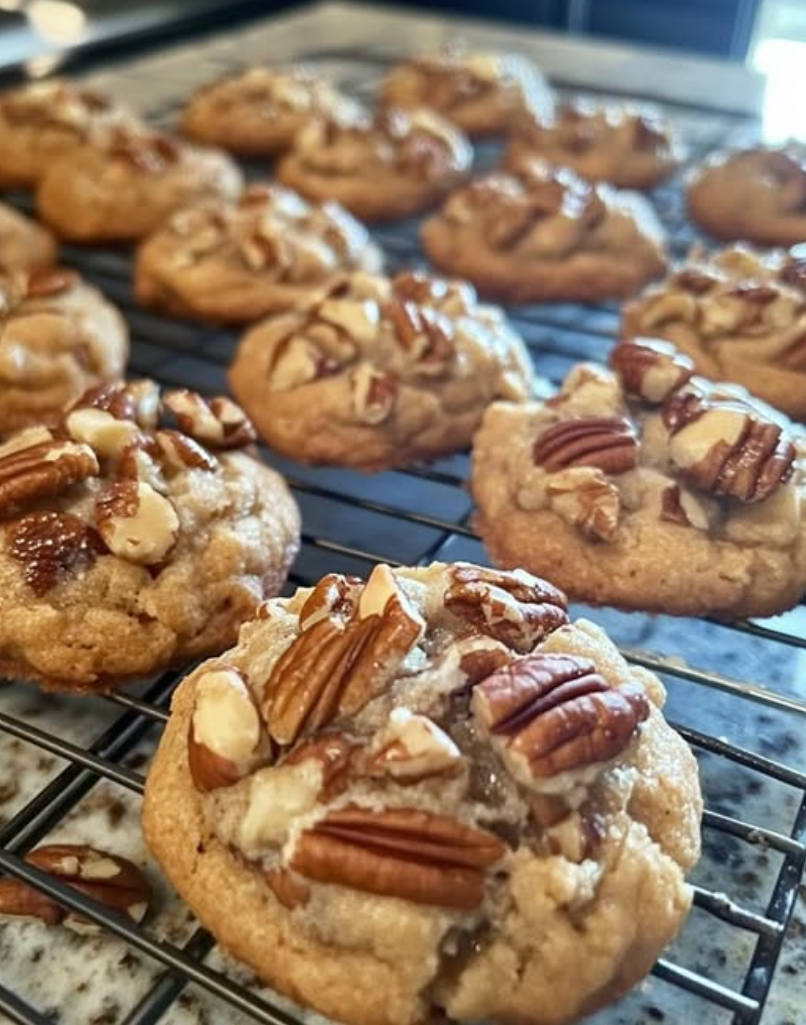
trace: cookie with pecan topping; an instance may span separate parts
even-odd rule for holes
[[[277,593],[299,545],[299,513],[281,477],[244,451],[256,435],[240,407],[227,398],[206,399],[187,390],[161,392],[152,381],[100,385],[88,391],[50,427],[30,427],[11,436],[0,449],[0,672],[5,677],[36,681],[49,690],[100,691],[224,649],[263,599]]]
[[[413,1025],[439,1019],[564,1025],[618,998],[640,979],[681,926],[692,898],[684,876],[698,858],[701,803],[695,760],[661,715],[665,692],[654,674],[628,665],[602,631],[587,621],[569,624],[564,597],[555,587],[526,573],[438,563],[423,569],[374,568],[367,582],[333,574],[289,598],[267,602],[230,652],[201,666],[180,685],[145,788],[144,825],[147,841],[177,890],[226,949],[255,969],[269,984],[319,1011],[355,1025]],[[635,915],[635,894],[641,892],[641,915]]]
[[[256,66],[206,85],[193,95],[181,115],[180,128],[182,134],[198,142],[219,147],[242,156],[261,157],[272,156],[289,148],[298,132],[316,117],[352,118],[360,112],[360,107],[323,78],[302,67],[280,68]]]
[[[495,172],[451,194],[440,212],[427,219],[421,227],[422,243],[429,258],[442,272],[460,275],[475,283],[482,295],[510,302],[555,300],[596,301],[629,296],[661,273],[665,266],[661,228],[644,197],[585,182],[569,169],[556,169],[540,160],[523,161],[517,173]]]
[[[322,118],[312,122],[297,135],[293,145],[277,166],[277,178],[313,201],[336,200],[362,220],[372,222],[392,220],[417,214],[433,206],[468,177],[472,161],[472,150],[462,131],[436,113],[425,108],[406,110],[389,108],[372,117],[362,115],[346,119]]]
[[[25,426],[51,422],[59,417],[64,406],[78,398],[88,387],[119,378],[124,372],[129,350],[127,326],[118,311],[93,287],[83,282],[77,272],[64,268],[49,268],[25,273],[0,273],[0,435]]]
[[[28,272],[47,268],[56,262],[57,246],[55,240],[49,231],[14,208],[4,203],[0,203],[0,270]]]
[[[759,146],[716,154],[692,175],[687,188],[688,214],[695,223],[715,237],[726,241],[743,240],[761,245],[791,246],[806,240],[806,144],[792,141],[778,147]]]
[[[479,510],[477,526],[495,561],[502,566],[521,565],[546,574],[577,600],[629,609],[684,615],[712,615],[723,619],[775,615],[797,604],[806,589],[806,432],[737,385],[713,383],[696,376],[692,359],[665,340],[638,338],[618,344],[611,356],[612,371],[581,363],[571,371],[558,394],[542,403],[492,404],[474,440],[472,488]]]
[[[795,246],[791,253],[772,251],[764,253],[738,245],[708,254],[696,251],[661,284],[651,288],[624,308],[621,329],[623,337],[650,336],[667,339],[692,360],[697,372],[711,379],[734,381],[795,419],[806,420],[806,261]]]
[[[242,174],[231,158],[221,151],[190,144],[176,138],[140,127],[115,129],[98,137],[51,162],[38,187],[36,199],[39,216],[62,238],[79,243],[123,242],[138,240],[158,228],[177,210],[192,204],[212,199],[236,199],[242,188]]]
[[[253,419],[262,437],[276,450],[304,462],[347,466],[372,471],[432,458],[468,446],[486,405],[499,396],[522,402],[532,390],[530,359],[520,339],[497,308],[479,304],[471,286],[418,273],[401,273],[393,279],[354,272],[303,309],[256,324],[244,337],[229,373],[232,391]]]
[[[514,54],[448,52],[418,56],[397,65],[390,70],[381,85],[381,102],[386,106],[408,109],[429,106],[457,125],[471,137],[478,137],[502,134],[509,128],[518,113],[530,112],[542,118],[550,117],[553,106],[553,97],[547,82],[534,65],[526,59]]]
[[[0,96],[0,185],[10,188],[33,187],[39,182],[55,159],[85,144],[98,135],[118,127],[136,128],[138,121],[134,115],[107,97],[93,90],[59,79],[50,79],[46,81],[36,81],[4,91]]]
[[[236,202],[228,199],[211,200],[180,211],[141,245],[136,259],[135,286],[139,301],[177,315],[231,323],[243,323],[306,306],[327,294],[347,270],[380,271],[382,263],[381,251],[371,241],[365,228],[337,203],[310,204],[292,191],[275,184],[251,184]]]
[[[558,105],[553,113],[523,112],[515,118],[506,156],[508,166],[517,170],[525,159],[541,158],[557,166],[570,168],[589,181],[610,183],[621,188],[645,190],[653,188],[671,175],[682,158],[681,148],[670,127],[655,108],[612,104],[604,106],[578,100]]]

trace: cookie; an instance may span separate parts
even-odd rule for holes
[[[412,216],[434,205],[467,177],[472,161],[472,149],[463,133],[437,114],[426,109],[412,110],[387,109],[371,120],[367,115],[345,122],[322,119],[312,122],[297,136],[293,148],[278,162],[277,175],[280,180],[312,200],[335,199],[362,220],[376,222]]]
[[[37,190],[37,206],[40,217],[63,238],[80,243],[123,242],[137,240],[160,227],[169,216],[182,207],[209,199],[236,198],[243,187],[241,173],[230,157],[220,151],[194,146],[169,136],[146,130],[114,132],[92,144],[75,149],[51,163]]]
[[[246,323],[271,314],[286,312],[327,294],[344,272],[356,269],[377,273],[382,265],[382,256],[363,226],[334,201],[311,205],[283,186],[255,184],[248,187],[238,201],[218,198],[178,212],[140,246],[136,259],[135,284],[139,302],[177,315],[233,323]]]
[[[775,251],[763,254],[739,245],[709,255],[695,252],[663,284],[653,287],[623,310],[622,329],[623,337],[653,336],[670,340],[693,361],[697,372],[713,380],[734,381],[795,419],[806,420],[806,258]]]
[[[98,290],[84,282],[75,271],[63,268],[51,268],[24,274],[0,273],[0,434],[59,419],[63,408],[80,397],[89,387],[118,378],[124,373],[129,350],[127,327],[118,310],[104,298]]]
[[[290,147],[297,133],[315,117],[352,118],[360,111],[360,107],[325,80],[303,68],[275,69],[263,66],[257,66],[207,85],[192,96],[181,116],[180,129],[184,135],[199,142],[220,147],[238,155],[256,157],[272,156]]]
[[[430,107],[458,126],[472,138],[501,134],[510,126],[516,113],[531,112],[542,119],[550,117],[553,107],[553,96],[545,79],[527,59],[511,54],[471,53],[450,52],[415,57],[392,68],[381,85],[381,101],[383,105],[405,109]]]
[[[118,126],[136,126],[137,120],[131,113],[96,91],[58,79],[30,83],[0,93],[0,186],[8,188],[26,188],[35,186],[45,174],[53,160],[84,144],[96,135]]]
[[[532,389],[530,360],[519,337],[508,326],[500,309],[479,305],[472,287],[415,273],[401,273],[393,279],[356,273],[328,296],[299,311],[258,324],[244,336],[229,374],[232,391],[253,419],[261,436],[277,451],[304,462],[347,466],[372,471],[429,459],[468,446],[486,405],[499,396],[522,402]]]
[[[571,371],[559,395],[544,403],[491,405],[474,442],[472,489],[480,511],[477,526],[495,562],[503,566],[518,564],[551,577],[576,600],[628,609],[684,615],[711,615],[724,619],[775,615],[797,604],[806,589],[806,434],[739,387],[693,378],[693,363],[667,342],[639,340],[616,347],[613,358],[616,373],[584,364]]]
[[[56,242],[50,232],[9,205],[0,202],[0,270],[11,272],[19,271],[28,272],[46,268],[55,263],[57,252]]]
[[[104,690],[222,650],[235,641],[239,628],[265,597],[278,593],[299,544],[299,511],[280,476],[241,450],[255,437],[243,412],[228,399],[207,400],[184,390],[161,393],[152,381],[103,385],[86,393],[52,430],[35,426],[12,436],[0,449],[0,674],[39,683],[46,688],[83,692]],[[177,427],[161,426],[163,411],[174,416]]]
[[[665,266],[661,227],[646,199],[634,193],[618,192],[607,186],[587,183],[570,170],[554,168],[544,162],[535,160],[523,163],[519,172],[497,172],[476,180],[449,197],[441,211],[424,221],[421,230],[422,245],[433,264],[441,271],[467,278],[486,296],[506,302],[565,300],[588,302],[629,296],[661,273]]]
[[[756,147],[717,154],[691,177],[687,190],[688,214],[695,223],[716,238],[724,240],[744,240],[761,245],[790,246],[806,240],[806,144],[792,142],[777,148]]]
[[[571,168],[589,181],[607,182],[619,187],[643,190],[651,189],[668,178],[678,166],[682,157],[681,148],[670,127],[655,108],[617,104],[599,105],[578,101],[559,105],[554,113],[547,116],[540,111],[520,113],[515,119],[506,157],[508,166],[517,170],[522,160],[538,157],[558,166]]]
[[[642,978],[681,926],[692,899],[684,874],[698,860],[701,802],[695,758],[662,717],[663,689],[655,675],[627,664],[601,629],[583,620],[569,624],[563,597],[554,587],[523,572],[503,573],[459,563],[418,569],[375,568],[367,583],[331,573],[312,588],[266,604],[232,651],[197,668],[175,692],[171,717],[148,775],[144,806],[145,838],[172,883],[223,947],[292,999],[351,1025],[414,1025],[441,1020],[564,1025],[617,999]]]

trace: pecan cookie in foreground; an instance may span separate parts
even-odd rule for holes
[[[524,572],[504,573],[459,563],[418,569],[375,568],[367,583],[331,573],[311,589],[265,604],[232,651],[201,666],[180,685],[145,788],[144,825],[147,842],[178,891],[226,949],[291,998],[351,1025],[416,1025],[447,1020],[562,1025],[619,998],[644,975],[681,926],[692,898],[683,874],[698,860],[701,801],[695,758],[660,713],[665,694],[655,675],[626,663],[603,632],[585,620],[569,625],[562,593]]]
[[[541,158],[557,166],[570,168],[587,180],[607,182],[620,187],[639,190],[651,189],[666,179],[677,167],[682,155],[678,144],[670,128],[655,110],[614,104],[603,106],[578,101],[559,105],[553,116],[541,116],[541,112],[525,112],[516,117],[507,153],[507,165],[517,170],[522,159]]]
[[[607,186],[589,184],[567,169],[556,169],[539,160],[524,162],[518,173],[497,172],[473,182],[449,196],[441,211],[424,222],[420,232],[426,253],[440,271],[468,278],[483,295],[509,302],[564,300],[592,301],[629,296],[662,272],[665,266],[661,228],[647,200],[634,193],[619,193]]]
[[[496,398],[524,401],[532,390],[531,362],[519,336],[509,327],[501,310],[477,303],[473,287],[417,273],[401,273],[392,279],[355,272],[324,298],[299,311],[259,323],[244,336],[228,375],[233,393],[253,419],[261,436],[277,451],[304,462],[348,466],[370,471],[431,459],[468,446],[487,405]]]
[[[367,115],[342,121],[331,119],[317,119],[298,134],[292,147],[278,164],[277,173],[279,179],[312,200],[335,199],[361,219],[374,222],[407,217],[430,208],[467,177],[472,163],[472,150],[464,134],[444,118],[427,109],[411,110],[388,109],[371,118]]]
[[[104,385],[87,392],[52,430],[34,426],[12,436],[0,449],[0,671],[4,677],[36,681],[46,688],[79,691],[102,690],[226,648],[263,599],[278,593],[299,544],[299,513],[281,477],[241,450],[252,442],[255,433],[242,411],[227,398],[207,400],[185,389],[161,393],[152,381]]]
[[[230,157],[221,151],[192,145],[172,137],[145,129],[115,131],[52,162],[40,183],[36,197],[39,216],[62,238],[79,243],[134,241],[157,229],[176,209],[209,199],[238,198],[242,185],[241,173]]]
[[[179,130],[186,136],[204,144],[215,145],[241,156],[271,156],[290,147],[297,133],[315,117],[353,118],[359,113],[360,107],[324,79],[302,68],[277,69],[257,66],[205,86],[192,97],[182,114]]]
[[[554,100],[550,87],[534,65],[523,57],[511,54],[465,53],[450,52],[416,57],[391,68],[381,87],[381,101],[384,106],[406,108],[431,107],[473,137],[501,134],[510,126],[514,115],[520,112],[533,112],[535,116],[546,118],[551,115]]]
[[[133,115],[100,93],[59,79],[29,83],[0,94],[0,186],[11,188],[36,186],[53,160],[84,144],[96,135],[116,127],[135,126],[138,122]]]
[[[621,329],[623,337],[652,336],[668,339],[693,360],[696,371],[710,379],[736,382],[795,419],[806,420],[806,259],[779,250],[762,254],[739,245],[711,254],[695,253],[659,285],[651,288],[624,308]]]
[[[141,303],[178,315],[231,323],[246,323],[264,316],[304,306],[327,294],[344,271],[359,269],[375,273],[382,268],[382,253],[371,241],[365,228],[337,203],[310,204],[295,193],[277,184],[251,184],[237,201],[229,199],[213,200],[179,211],[142,244],[137,255],[135,275],[136,294]]]
[[[724,240],[744,240],[761,245],[777,245],[788,246],[806,241],[806,143],[791,142],[779,148],[758,147],[717,154],[703,165],[691,178],[687,191],[688,214],[694,222],[715,237]]]
[[[29,273],[0,274],[0,434],[60,418],[64,407],[78,398],[91,386],[119,378],[124,373],[129,351],[127,326],[117,309],[74,271],[66,268],[50,268]]]
[[[797,604],[806,589],[806,434],[742,388],[693,377],[693,363],[667,342],[639,339],[618,346],[611,357],[615,372],[582,363],[570,372],[559,394],[544,403],[491,405],[473,443],[473,490],[480,512],[477,527],[498,565],[524,565],[555,580],[573,599],[629,609],[684,615],[713,615],[723,619],[775,615]]]
[[[32,271],[49,267],[55,262],[57,254],[57,245],[50,232],[9,205],[0,202],[0,270],[11,271]]]

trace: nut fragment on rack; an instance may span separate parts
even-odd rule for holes
[[[240,407],[226,397],[204,398],[197,393],[184,389],[167,392],[164,398],[165,406],[176,415],[180,428],[194,439],[214,449],[228,449],[242,447],[255,441],[256,436],[253,426]]]
[[[162,495],[143,480],[120,480],[111,484],[96,502],[95,514],[98,531],[111,552],[137,564],[152,565],[160,563],[169,553],[178,539],[180,523],[176,510],[170,499]]]
[[[621,474],[636,467],[638,451],[638,442],[633,425],[624,417],[609,417],[581,417],[559,421],[540,432],[533,446],[533,459],[536,465],[543,467],[549,473],[577,466],[596,467],[608,474]]]
[[[0,512],[5,513],[20,503],[57,496],[72,486],[98,474],[99,466],[95,452],[85,444],[78,444],[70,440],[52,438],[20,448],[0,446]]]
[[[691,378],[695,369],[693,361],[679,351],[671,344],[660,339],[644,338],[640,337],[619,343],[611,354],[610,364],[619,376],[625,392],[653,404],[661,403]]]
[[[139,924],[147,913],[151,897],[150,886],[140,869],[129,860],[86,845],[54,844],[39,847],[26,855],[25,860],[35,867],[104,906],[107,910],[126,915]],[[37,918],[49,925],[64,924],[84,931],[89,923],[34,887],[12,876],[6,876],[0,883],[0,915],[20,916]]]

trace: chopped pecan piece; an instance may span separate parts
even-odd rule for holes
[[[72,514],[53,511],[41,511],[29,514],[10,524],[6,529],[8,549],[12,557],[21,564],[25,581],[40,598],[69,575],[86,571],[105,548],[98,534],[82,520]]]
[[[179,537],[180,521],[172,502],[143,480],[117,480],[98,498],[95,508],[96,522],[99,533],[111,552],[135,564],[146,565],[158,565],[173,548]]]
[[[156,433],[155,438],[161,454],[163,464],[172,469],[198,469],[210,472],[215,471],[218,465],[216,458],[201,445],[182,432],[168,429],[163,429]]]
[[[485,871],[501,859],[507,851],[505,845],[491,834],[469,827],[447,817],[411,808],[388,809],[383,812],[352,806],[331,812],[299,837],[290,866],[306,878],[416,903],[470,910],[478,906],[484,897]]]
[[[329,801],[345,791],[348,784],[356,747],[338,734],[329,734],[301,744],[293,749],[283,761],[282,765],[296,765],[313,758],[320,763],[322,768],[322,785],[319,795],[320,800]]]
[[[331,573],[321,578],[304,604],[299,615],[299,625],[301,630],[306,630],[316,622],[335,614],[349,618],[355,610],[357,599],[357,586],[362,583],[359,578],[346,576],[341,574]]]
[[[5,513],[13,506],[29,501],[59,495],[73,485],[98,474],[99,466],[95,453],[87,445],[65,440],[53,439],[15,450],[0,458],[0,513]]]
[[[490,636],[519,651],[531,651],[537,643],[559,627],[568,622],[567,601],[564,594],[548,582],[519,570],[508,572],[484,568],[466,563],[456,563],[450,569],[451,582],[445,592],[443,599],[446,609],[482,633]]]
[[[304,883],[297,879],[287,868],[271,869],[265,875],[265,881],[281,905],[290,910],[306,904],[310,895],[310,890]]]
[[[364,361],[353,371],[351,378],[353,393],[353,408],[358,420],[364,423],[375,425],[384,422],[391,415],[395,405],[399,388],[397,377],[393,374],[379,370],[370,363]]]
[[[145,429],[155,429],[158,420],[160,409],[160,399],[159,386],[151,380],[145,379],[139,381],[107,383],[95,386],[87,390],[71,407],[70,412],[86,409],[94,409],[107,412],[117,419],[133,421]]]
[[[27,280],[27,297],[32,298],[38,298],[58,294],[75,288],[80,281],[80,277],[76,271],[66,268],[41,268],[30,273]]]
[[[384,312],[394,327],[395,337],[402,348],[412,360],[424,370],[431,369],[436,372],[445,368],[455,355],[453,323],[449,318],[434,308],[418,305],[413,301],[394,299],[385,304]]]
[[[649,714],[649,703],[641,687],[629,685],[616,689],[609,686],[590,659],[564,654],[535,654],[519,660],[499,670],[474,688],[472,702],[474,713],[515,778],[527,785],[558,774],[606,762],[618,756],[631,742],[639,725]]]
[[[622,342],[611,352],[610,364],[619,376],[624,390],[629,394],[634,395],[654,404],[663,402],[670,394],[689,381],[695,371],[694,362],[669,343],[658,339],[638,338]]]
[[[430,777],[455,774],[461,767],[463,760],[460,750],[448,735],[426,716],[413,713],[404,707],[397,707],[391,712],[388,723],[375,738],[368,768],[370,774],[388,775],[401,784],[413,784]]]
[[[184,388],[166,393],[164,403],[176,416],[180,429],[199,442],[211,448],[226,449],[242,447],[255,441],[256,435],[253,425],[240,407],[226,397],[205,398]]]
[[[638,443],[633,426],[625,417],[583,417],[560,421],[541,432],[534,443],[533,458],[535,464],[541,466],[549,473],[575,466],[597,467],[607,473],[615,475],[631,470],[637,465],[638,453]]]
[[[719,282],[717,277],[697,268],[690,267],[681,269],[672,275],[671,282],[681,288],[696,295],[703,295]]]

